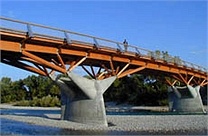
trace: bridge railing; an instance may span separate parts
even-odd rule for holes
[[[0,28],[3,29],[8,29],[14,31],[20,31],[28,34],[29,37],[33,37],[37,35],[40,36],[46,37],[50,37],[60,39],[69,43],[73,41],[88,43],[89,46],[95,46],[98,48],[102,48],[102,47],[115,49],[121,52],[125,52],[132,53],[138,56],[144,57],[148,57],[156,60],[160,60],[165,61],[172,64],[193,69],[194,70],[198,70],[202,71],[207,72],[207,69],[192,63],[181,60],[179,57],[173,57],[166,53],[159,53],[148,50],[137,46],[131,45],[127,45],[127,48],[125,48],[125,44],[118,42],[93,36],[79,33],[70,31],[42,25],[11,19],[3,17],[0,17],[1,22],[0,23]]]

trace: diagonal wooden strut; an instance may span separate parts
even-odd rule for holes
[[[188,84],[187,80],[185,80],[185,79],[180,73],[178,74],[182,80],[185,84]]]
[[[176,84],[177,80],[174,80],[172,83],[170,80],[170,78],[169,80],[166,76],[165,79],[168,85],[170,86],[174,86]]]
[[[66,69],[64,62],[62,58],[58,52],[57,51],[57,56],[59,61],[61,64],[62,68]]]
[[[65,73],[67,72],[66,69],[64,69],[56,65],[54,65],[51,63],[39,57],[28,52],[24,50],[22,50],[22,54],[28,57],[33,59],[34,60],[42,64],[43,65],[44,65],[52,69],[56,70],[60,72]]]
[[[171,86],[172,85],[171,81],[166,78],[165,79],[169,86],[170,85]]]
[[[200,85],[203,86],[208,85],[208,81],[202,84]]]
[[[114,67],[114,66],[111,58],[110,62],[110,66],[112,71],[112,75],[116,75]]]
[[[201,86],[207,85],[208,83],[208,82],[205,78],[200,85]]]
[[[189,81],[187,82],[188,86],[194,77],[194,74],[189,80]]]
[[[28,65],[18,61],[13,62],[15,61],[6,61],[2,59],[1,62],[2,62],[9,65],[22,69],[32,72],[45,76],[47,76],[47,74],[41,70]]]
[[[137,72],[142,70],[146,68],[145,66],[141,67],[135,69],[131,69],[127,70],[119,75],[118,78],[121,78],[126,76]]]
[[[117,75],[119,77],[122,72],[131,64],[129,63],[127,63],[123,68]]]
[[[71,71],[78,66],[87,59],[87,56],[86,56],[81,59],[76,63],[75,63],[71,66],[70,67],[68,71]]]
[[[104,76],[103,75],[105,74],[106,70],[105,70],[99,74],[98,79],[100,80],[104,79]]]
[[[111,72],[108,67],[105,66],[105,64],[101,64],[101,65],[105,70],[106,71],[109,73]]]
[[[74,41],[70,45],[70,49],[67,45],[59,46],[63,44],[63,39],[52,37],[45,35],[39,36],[39,33],[27,41],[25,38],[25,33],[21,33],[9,30],[4,29],[0,31],[1,35],[0,48],[3,59],[12,65],[12,63],[20,68],[32,71],[36,73],[41,72],[50,74],[52,72],[57,71],[64,73],[67,71],[71,71],[84,62],[84,66],[90,66],[91,70],[87,69],[93,76],[99,79],[103,79],[113,75],[117,75],[120,78],[126,75],[134,73],[143,69],[148,70],[147,72],[152,71],[157,74],[157,71],[165,72],[167,76],[172,77],[177,80],[168,79],[173,86],[178,80],[182,83],[189,84],[205,85],[208,84],[207,72],[203,71],[199,71],[199,69],[178,66],[172,63],[168,63],[161,61],[156,61],[144,55],[137,57],[134,52],[126,52],[123,54],[119,53],[116,49],[105,47],[105,45],[97,50],[93,50],[91,45],[93,44],[82,41]],[[102,66],[96,74],[96,72],[93,66],[98,66],[102,62]],[[28,64],[30,66],[22,65],[26,62],[31,62],[35,66]],[[50,54],[50,58],[45,59],[40,55],[46,56]],[[106,69],[101,73],[101,68]],[[87,61],[85,61],[85,56],[87,56]],[[17,40],[15,39],[25,39],[23,40]],[[17,53],[18,58],[15,58]],[[19,52],[23,52],[21,55]],[[76,58],[80,58],[77,61]],[[53,70],[50,72],[49,69]],[[23,53],[26,55],[22,55]]]
[[[31,63],[36,66],[39,70],[44,71],[46,73],[47,73],[48,76],[48,72],[46,68],[44,68],[46,67],[42,65],[41,64],[41,63],[38,62],[30,58],[26,57],[22,56],[24,57],[20,57],[22,58],[20,59]],[[42,66],[41,68],[40,66],[40,64]],[[53,59],[52,60],[53,62]],[[54,61],[55,61],[55,60],[54,59]]]

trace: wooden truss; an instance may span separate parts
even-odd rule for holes
[[[194,69],[192,69],[174,64],[168,63],[164,61],[157,61],[152,58],[147,56],[143,56],[136,54],[132,52],[120,52],[116,49],[109,48],[103,47],[95,48],[93,44],[79,42],[77,41],[70,41],[70,43],[66,43],[63,39],[57,39],[49,37],[36,36],[32,37],[25,36],[25,34],[5,31],[1,31],[1,39],[0,43],[1,55],[1,62],[10,65],[42,75],[47,76],[56,71],[64,74],[73,70],[80,66],[90,77],[94,79],[101,80],[107,78],[111,76],[117,76],[117,78],[121,78],[135,73],[149,73],[146,71],[152,71],[165,73],[167,75],[166,82],[170,85],[174,85],[179,82],[192,85],[193,84],[197,84],[203,86],[208,84],[207,72],[205,72]]]

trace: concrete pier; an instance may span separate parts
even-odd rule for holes
[[[169,86],[168,88],[169,106],[170,111],[180,112],[205,113],[205,112],[202,101],[199,90],[200,90],[200,86],[193,87],[189,85],[182,87],[173,86]]]
[[[103,94],[114,81],[116,78],[116,76],[107,78],[108,79],[100,80],[88,79],[80,76],[73,73],[69,72],[67,77],[62,78],[58,79],[53,78],[54,81],[60,86],[61,90],[61,105],[62,112],[61,117],[62,119],[87,124],[94,124],[96,125],[107,126],[106,113],[104,103]]]

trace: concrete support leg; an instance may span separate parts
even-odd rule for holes
[[[188,112],[201,113],[205,113],[204,107],[203,106],[202,101],[199,90],[200,90],[200,86],[193,87],[189,85],[188,85],[184,87],[180,87],[170,86],[168,88],[169,106],[170,111],[183,112]]]
[[[106,114],[103,96],[103,94],[114,81],[116,78],[115,76],[102,80],[93,80],[82,77],[73,73],[69,72],[67,78],[61,78],[55,81],[60,86],[61,90],[62,114],[61,118],[63,119],[86,124],[93,124],[98,125],[107,126]]]

